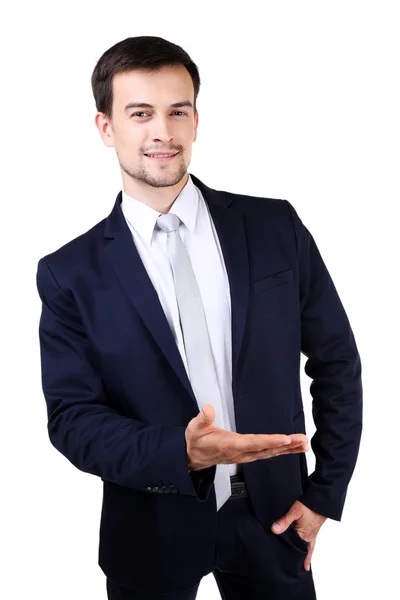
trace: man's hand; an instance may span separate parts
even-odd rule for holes
[[[215,415],[214,408],[209,404],[205,404],[197,416],[190,421],[185,432],[188,467],[193,471],[204,469],[216,464],[233,464],[253,462],[260,459],[266,459],[285,454],[303,453],[309,450],[309,442],[307,436],[300,433],[287,435],[283,434],[239,434],[214,426]]]
[[[327,517],[313,511],[299,501],[295,501],[286,514],[273,524],[271,529],[273,533],[279,534],[285,531],[294,520],[295,522],[295,528],[299,536],[309,544],[309,550],[304,565],[305,570],[309,571],[311,563],[311,559],[314,549],[316,541],[316,537],[323,523],[326,521]]]

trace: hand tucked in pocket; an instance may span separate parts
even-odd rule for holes
[[[284,532],[294,521],[296,531],[301,538],[309,544],[308,553],[305,560],[304,567],[307,572],[310,568],[311,560],[316,541],[316,537],[323,523],[326,521],[327,517],[313,511],[299,501],[295,501],[287,513],[272,525],[271,529],[273,533],[278,534]]]

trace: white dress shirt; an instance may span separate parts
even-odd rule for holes
[[[217,233],[205,200],[189,175],[187,183],[173,203],[169,211],[179,217],[182,222],[179,228],[179,234],[187,249],[196,278],[202,300],[213,353],[217,370],[217,376],[221,397],[225,430],[236,432],[232,387],[231,307],[229,282]],[[166,247],[167,235],[165,231],[154,229],[157,219],[161,213],[146,204],[131,197],[122,191],[121,209],[132,234],[133,240],[150,279],[156,291],[180,353],[185,369],[189,376],[172,272]],[[240,464],[230,464],[229,469],[231,477],[241,471]],[[213,397],[207,402],[213,406]]]

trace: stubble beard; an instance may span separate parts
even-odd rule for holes
[[[186,174],[189,165],[185,163],[182,156],[180,156],[180,162],[178,167],[171,168],[171,166],[166,163],[166,168],[162,169],[162,163],[154,165],[155,169],[154,170],[158,169],[157,173],[151,171],[142,163],[136,168],[130,168],[120,162],[121,169],[129,176],[136,180],[156,188],[173,186],[179,183]]]

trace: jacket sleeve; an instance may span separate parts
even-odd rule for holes
[[[307,484],[299,500],[314,511],[337,521],[341,520],[347,489],[355,467],[359,450],[362,428],[362,397],[361,362],[355,339],[346,313],[331,277],[311,234],[302,222],[291,204],[287,200],[297,244],[299,267],[299,284],[301,323],[301,351],[307,358],[304,371],[312,380],[310,391],[312,398],[312,416],[317,429],[310,442],[316,459],[315,470],[307,479]]]
[[[151,486],[175,486],[180,494],[195,495],[202,501],[206,500],[215,475],[215,467],[207,470],[204,476],[191,477],[188,472],[185,434],[186,426],[174,426],[152,425],[121,415],[114,407],[93,359],[90,343],[84,329],[74,301],[58,284],[51,268],[45,258],[41,258],[38,263],[36,280],[38,292],[42,302],[39,330],[42,382],[42,386],[47,408],[49,438],[53,446],[80,470],[97,476],[106,481],[144,491]]]

